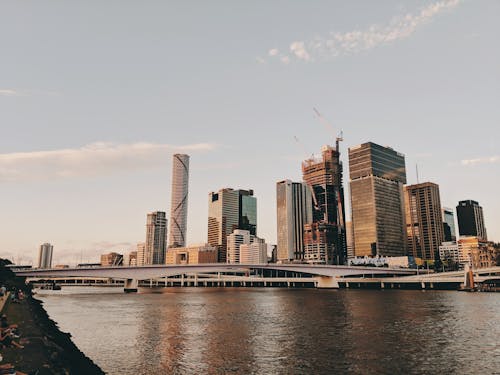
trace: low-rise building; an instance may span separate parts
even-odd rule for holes
[[[100,261],[101,266],[119,266],[123,265],[123,255],[115,252],[111,252],[111,253],[101,255],[101,263]]]
[[[250,244],[244,244],[240,245],[239,253],[240,257],[240,263],[245,264],[266,264],[268,260],[267,253],[267,245],[263,240],[259,239],[259,241],[255,241]]]
[[[458,242],[453,241],[443,242],[439,248],[439,256],[441,261],[449,266],[453,264],[462,264],[469,260],[465,258],[460,250]]]
[[[217,263],[217,258],[218,254],[217,247],[206,244],[202,244],[200,245],[194,245],[186,247],[172,248],[168,248],[166,256],[166,265],[193,264],[198,264]]]
[[[459,249],[464,260],[464,262],[468,262],[474,269],[492,267],[496,265],[496,250],[492,242],[482,240],[482,239],[476,236],[464,236],[459,239],[458,243]]]
[[[128,255],[128,260],[127,265],[130,266],[137,266],[137,251],[131,251]]]

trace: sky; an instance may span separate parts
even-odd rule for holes
[[[0,7],[0,255],[21,263],[36,262],[39,244],[50,241],[54,246],[54,264],[97,260],[100,253],[115,251],[127,253],[144,240],[146,213],[158,210],[170,212],[171,157],[176,151],[191,154],[187,239],[190,244],[206,242],[207,232],[208,193],[224,187],[253,189],[258,203],[258,235],[276,244],[276,182],[284,179],[301,180],[301,160],[319,152],[323,144],[332,144],[337,133],[343,131],[344,186],[348,194],[347,148],[368,141],[389,146],[406,155],[408,183],[416,183],[416,164],[420,182],[431,181],[440,185],[442,206],[455,207],[459,200],[475,199],[483,206],[489,239],[500,242],[500,146],[500,51],[498,47],[500,2],[463,0],[311,1],[106,1],[90,0],[81,2],[4,0]],[[315,106],[331,126],[325,126],[313,113]]]

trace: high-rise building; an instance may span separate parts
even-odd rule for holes
[[[353,234],[352,221],[347,221],[346,224],[346,235],[347,255],[348,259],[354,257],[354,241]]]
[[[344,194],[342,182],[342,164],[340,160],[339,139],[337,139],[336,147],[326,146],[322,147],[322,155],[319,159],[313,157],[304,161],[302,165],[303,180],[310,188],[313,201],[312,222],[305,224],[304,229],[305,233],[310,230],[311,236],[304,235],[304,259],[311,262],[333,264],[344,264],[347,258],[346,247],[344,200]],[[311,224],[310,228],[306,229],[307,224]]]
[[[145,243],[143,242],[137,244],[137,262],[136,260],[137,266],[141,266],[147,264],[146,261]]]
[[[101,255],[101,266],[122,266],[123,264],[123,255],[115,252],[111,252],[111,253]]]
[[[475,236],[482,240],[487,241],[487,234],[484,222],[483,210],[477,201],[471,200],[460,201],[456,208],[457,212],[457,216],[460,236]]]
[[[172,175],[171,207],[170,222],[169,247],[183,247],[186,243],[187,217],[188,211],[188,192],[189,170],[189,155],[183,154],[173,154]]]
[[[444,241],[447,242],[455,242],[456,240],[456,231],[455,226],[454,213],[452,209],[445,207],[443,207],[442,212],[443,219]]]
[[[407,245],[408,253],[416,258],[420,258],[424,260],[434,260],[439,258],[439,248],[444,241],[442,210],[440,199],[439,187],[436,183],[426,182],[421,184],[410,185],[405,187],[405,203],[406,215],[407,237]]]
[[[146,232],[145,251],[144,264],[165,264],[166,258],[167,236],[167,221],[165,212],[158,211],[147,214]]]
[[[215,192],[209,193],[208,226],[208,244],[217,247],[218,251],[218,261],[225,263],[227,259],[227,237],[236,229],[247,228],[251,235],[256,235],[257,231],[257,218],[256,199],[253,195],[253,190],[236,190],[229,188],[225,188]]]
[[[353,232],[354,242],[354,256],[402,256],[406,254],[405,247],[405,215],[404,208],[403,187],[406,181],[405,159],[403,155],[388,147],[384,147],[371,142],[349,148],[350,184]]]
[[[45,243],[41,245],[40,245],[39,249],[38,268],[51,268],[53,251],[53,247],[54,246],[49,243]]]
[[[312,197],[310,188],[304,183],[293,182],[289,180],[278,181],[276,186],[277,198],[277,260],[284,262],[295,260],[300,261],[304,260],[304,224],[312,222]]]

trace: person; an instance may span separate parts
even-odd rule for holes
[[[9,374],[18,375],[26,375],[28,374],[15,370],[15,368],[12,364],[8,363],[0,365],[0,375],[5,375]]]
[[[14,346],[15,347],[21,349],[25,347],[23,346],[13,340],[11,335],[12,335],[9,329],[3,330],[5,329],[0,329],[0,344],[6,347]]]
[[[3,314],[0,318],[0,328],[4,329],[8,328],[15,329],[19,328],[17,324],[9,324],[7,318],[6,314]]]

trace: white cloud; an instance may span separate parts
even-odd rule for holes
[[[21,96],[21,93],[19,91],[11,89],[0,89],[0,96]]]
[[[486,157],[471,159],[467,159],[461,160],[461,164],[464,166],[474,166],[480,164],[491,164],[500,163],[500,156],[496,155],[494,156]]]
[[[277,49],[271,49],[268,51],[268,55],[271,56],[277,56],[279,54],[279,50]]]
[[[301,60],[308,61],[310,60],[310,56],[308,52],[306,51],[305,47],[304,42],[296,41],[290,44],[290,51],[299,59]]]
[[[59,95],[59,93],[55,91],[48,90],[30,89],[16,89],[0,88],[0,96],[7,96],[11,97],[20,96],[44,95],[54,96],[55,95]]]
[[[279,59],[283,62],[281,63],[288,64],[290,63],[290,58],[287,56],[283,56]]]
[[[308,41],[295,41],[290,44],[290,56],[285,54],[280,54],[277,49],[270,50],[268,54],[272,57],[278,57],[281,62],[289,63],[292,57],[299,61],[327,60],[344,55],[349,55],[372,49],[382,45],[387,45],[396,41],[404,39],[412,35],[420,26],[425,24],[438,14],[445,10],[454,8],[459,4],[461,0],[442,0],[429,5],[418,12],[414,14],[409,13],[395,17],[387,24],[383,25],[374,24],[363,30],[355,30],[347,32],[332,32],[328,35],[324,37],[320,36]]]
[[[63,178],[77,178],[98,176],[155,168],[166,165],[169,161],[169,154],[176,152],[200,152],[214,150],[217,146],[210,143],[203,143],[178,146],[166,144],[143,143],[123,144],[96,142],[79,148],[44,151],[23,152],[0,154],[0,182],[42,181]]]

